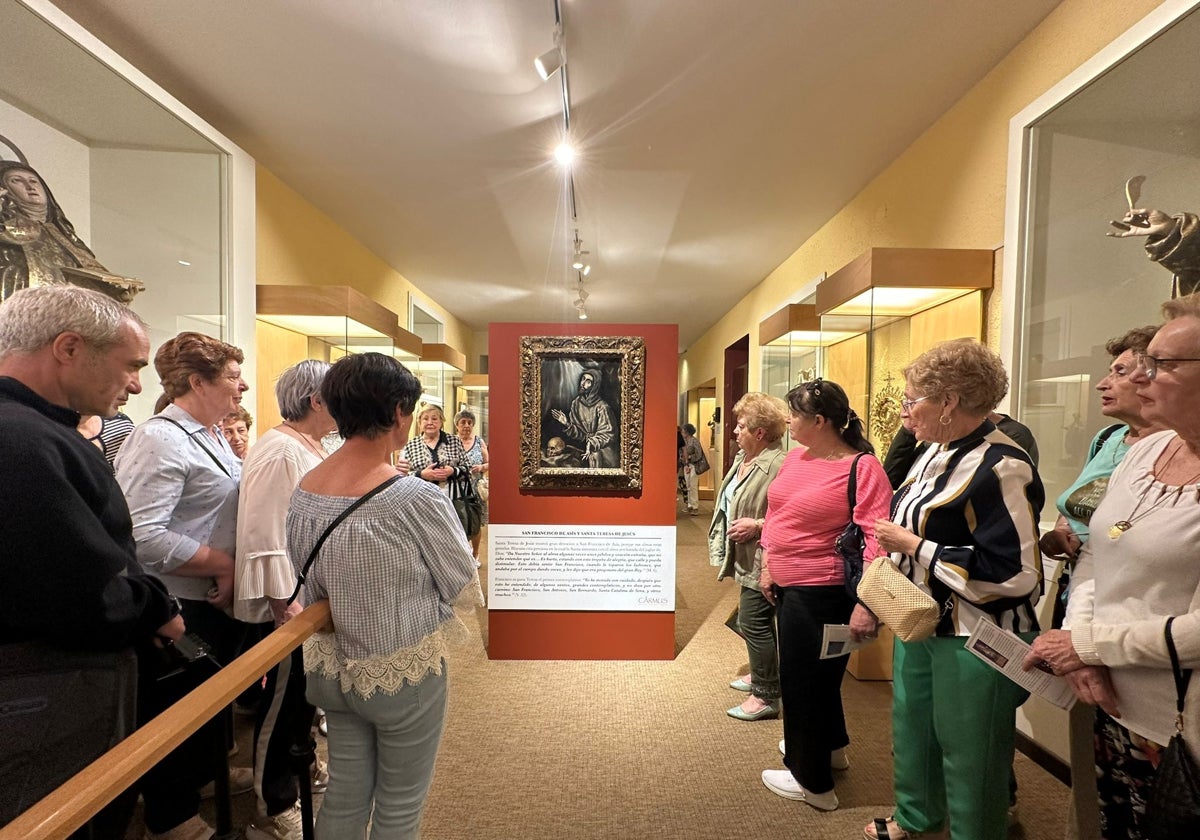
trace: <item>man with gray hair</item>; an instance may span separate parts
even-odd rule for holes
[[[0,545],[0,652],[0,700],[19,700],[20,680],[29,678],[12,667],[15,661],[29,659],[35,672],[52,671],[57,663],[67,670],[82,652],[149,650],[157,637],[177,641],[185,629],[177,607],[160,581],[143,573],[137,561],[128,506],[102,453],[75,430],[82,414],[112,416],[130,395],[141,392],[139,370],[148,363],[149,345],[143,322],[127,307],[99,293],[66,284],[18,291],[0,306],[0,464],[4,464],[4,480],[0,484]],[[8,723],[0,720],[0,825],[8,822],[107,748],[60,731],[46,744],[12,736]],[[129,688],[111,680],[89,683],[85,680],[71,696],[49,698],[52,703],[69,703],[51,723],[96,721],[95,711],[111,706],[114,695]],[[30,730],[39,726],[31,710],[17,726]],[[128,822],[128,811],[115,818]]]

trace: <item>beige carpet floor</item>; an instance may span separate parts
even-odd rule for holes
[[[471,622],[472,644],[453,653],[449,715],[423,825],[424,840],[505,840],[653,838],[692,840],[724,838],[800,838],[857,840],[866,822],[891,811],[890,683],[845,679],[843,691],[852,739],[849,770],[836,775],[841,809],[827,813],[773,795],[760,783],[761,770],[782,767],[777,747],[783,731],[781,721],[739,722],[724,713],[744,697],[726,686],[747,666],[744,644],[723,624],[737,597],[733,581],[717,582],[704,552],[708,505],[701,516],[678,518],[676,659],[656,662],[490,661],[486,655],[486,612],[480,609]],[[1017,756],[1020,824],[1009,832],[1012,840],[1061,840],[1064,835],[1068,789],[1024,756]],[[253,796],[236,797],[235,818],[240,826],[253,814]],[[247,732],[242,731],[243,750],[235,765],[250,754]]]
[[[841,809],[827,814],[771,794],[760,782],[762,769],[783,767],[776,745],[782,736],[781,721],[739,722],[724,713],[744,697],[726,686],[747,664],[744,643],[723,624],[736,600],[736,585],[729,580],[718,583],[706,557],[704,542],[709,518],[680,516],[678,522],[676,659],[660,662],[488,661],[485,652],[486,615],[478,611],[478,643],[458,653],[452,665],[450,713],[422,829],[426,840],[477,838],[571,838],[575,840],[610,840],[614,838],[858,838],[870,818],[891,813],[890,682],[860,682],[847,675],[843,689],[853,742],[848,750],[852,768],[836,777]],[[1010,837],[1060,840],[1064,836],[1067,788],[1021,755],[1016,762],[1020,791],[1020,823]]]

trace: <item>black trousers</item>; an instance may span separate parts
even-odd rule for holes
[[[197,815],[200,803],[199,789],[215,777],[215,754],[220,743],[228,750],[232,735],[232,712],[228,708],[212,719],[154,766],[141,780],[146,826],[153,833],[163,833]],[[209,644],[217,661],[222,665],[232,661],[238,654],[248,626],[205,602],[181,599],[182,613],[188,632],[197,634]],[[216,668],[203,660],[183,672],[162,678],[154,673],[143,675],[139,700],[142,704],[141,720],[146,721],[165,710],[215,673]]]
[[[854,605],[841,584],[833,586],[780,587],[776,588],[781,685],[786,753],[784,764],[804,788],[814,793],[828,793],[834,786],[830,763],[830,753],[849,744],[842,703],[841,684],[847,664],[846,656],[822,660],[818,657],[825,624],[847,624]]]
[[[255,722],[254,751],[255,789],[260,799],[265,803],[267,814],[273,816],[291,807],[298,801],[299,787],[297,778],[290,764],[290,753],[292,745],[307,745],[315,716],[315,708],[305,699],[306,683],[304,672],[302,648],[298,648],[268,672],[265,689],[260,696]],[[273,632],[274,623],[268,622],[251,626],[251,636],[257,642]]]

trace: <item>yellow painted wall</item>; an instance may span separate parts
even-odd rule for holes
[[[757,324],[822,272],[832,273],[871,247],[998,248],[1003,241],[1009,119],[1158,6],[1158,0],[1066,0],[970,91],[839,212],[681,355],[681,391],[715,377],[719,394],[724,386],[721,368],[724,348],[750,330],[750,386],[758,388],[760,355],[757,351]],[[992,328],[992,294],[988,303],[988,340],[994,344],[998,331]]]
[[[329,218],[266,169],[258,166],[256,203],[257,219],[257,284],[352,286],[396,313],[402,326],[407,326],[408,295],[415,292],[424,306],[445,322],[443,341],[464,353],[473,365],[477,356],[472,346],[473,330],[443,308]]]

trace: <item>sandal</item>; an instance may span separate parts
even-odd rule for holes
[[[864,828],[864,837],[868,840],[910,840],[910,838],[938,838],[946,836],[943,831],[921,832],[909,831],[901,827],[891,816],[887,818],[877,818]]]

